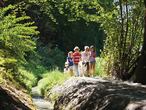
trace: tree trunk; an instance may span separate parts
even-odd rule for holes
[[[143,46],[140,58],[139,59],[137,68],[136,68],[134,73],[135,77],[135,82],[140,82],[138,83],[146,84],[146,0],[144,0],[145,9],[144,22],[144,39]]]

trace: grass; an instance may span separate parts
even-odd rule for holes
[[[60,85],[61,84],[70,77],[69,76],[68,74],[65,74],[57,70],[53,70],[55,71],[51,71],[46,74],[43,75],[43,77],[38,83],[37,87],[43,96],[46,96],[49,90],[56,85]]]

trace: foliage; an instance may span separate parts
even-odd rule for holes
[[[100,25],[96,17],[98,14],[98,9],[99,5],[97,1],[96,0],[90,1],[85,0],[81,1],[75,0],[76,1],[68,0],[64,0],[60,1],[56,0],[40,0],[42,1],[34,0],[26,0],[22,1],[10,1],[6,2],[16,4],[17,2],[18,7],[25,11],[27,15],[31,16],[31,17],[35,22],[35,24],[39,27],[38,29],[40,32],[40,37],[39,41],[43,42],[45,45],[52,44],[54,47],[57,43],[59,49],[66,52],[71,50],[76,45],[80,46],[81,48],[85,45],[93,45],[93,43],[96,47],[101,48],[103,47],[103,35],[104,37],[103,31],[99,29]]]
[[[139,50],[142,43],[143,23],[142,17],[143,15],[143,9],[140,9],[143,7],[142,2],[134,0],[132,1],[124,2],[121,0],[116,1],[118,2],[113,3],[113,5],[111,9],[109,10],[102,8],[101,9],[100,14],[101,12],[100,20],[103,26],[103,28],[105,31],[107,37],[105,42],[103,54],[107,62],[108,66],[108,68],[106,68],[107,72],[108,73],[113,75],[121,79],[127,79],[128,77],[133,71],[135,67],[135,63],[137,60],[139,56]]]
[[[64,74],[61,72],[57,70],[53,70],[55,71],[51,71],[48,73],[43,75],[43,77],[38,83],[37,87],[41,92],[43,95],[47,95],[47,92],[54,86],[60,84],[61,84],[70,76],[68,74]]]
[[[53,69],[57,68],[61,70],[62,68],[63,70],[65,60],[65,56],[63,52],[57,47],[54,47],[52,48],[48,45],[44,46],[39,46],[37,50],[39,55],[40,55],[40,60],[42,65],[49,70],[49,69]]]
[[[32,72],[26,70],[25,68],[21,67],[20,66],[17,73],[15,73],[14,79],[20,83],[23,87],[30,91],[31,91],[32,86],[36,85],[37,81],[36,77],[32,74],[34,73],[30,73]]]
[[[98,15],[98,11],[99,5],[97,1],[98,0],[89,1],[85,0],[81,1],[77,0],[71,1],[73,0],[64,0],[60,1],[56,0],[52,1],[53,0],[46,0],[48,1],[44,3],[44,7],[45,13],[48,15],[48,19],[53,23],[53,27],[54,27],[56,31],[59,36],[55,36],[57,37],[57,43],[62,49],[62,50],[66,49],[68,52],[71,48],[72,50],[74,46],[77,45],[82,48],[85,45],[94,45],[99,48],[102,48],[103,33],[100,29],[99,31],[100,23],[99,25],[97,17]]]
[[[12,4],[16,5],[15,11],[17,14],[17,16],[24,15],[29,15],[34,22],[35,20],[35,25],[37,25],[40,32],[38,41],[37,46],[37,50],[40,56],[41,56],[43,67],[45,64],[45,68],[53,68],[57,66],[57,67],[62,68],[65,59],[61,56],[62,55],[64,56],[63,53],[72,50],[77,44],[82,50],[85,45],[95,45],[97,48],[98,53],[100,53],[99,50],[103,47],[103,43],[104,35],[102,30],[100,30],[100,25],[97,18],[100,5],[99,4],[97,0],[93,0],[92,2],[87,0],[80,1],[76,0],[75,1],[69,0],[64,0],[60,1],[56,0],[40,0],[42,1],[36,0],[23,0],[25,1],[16,0],[10,1],[6,1],[6,4]],[[54,53],[54,55],[48,55],[48,47],[52,50],[51,54]],[[63,58],[63,60],[59,61],[54,60],[55,59],[55,55],[59,58]],[[53,48],[57,45],[58,49],[57,51],[62,54],[60,54],[55,54],[56,49]],[[41,45],[39,44],[41,41]],[[52,46],[47,46],[50,45]]]
[[[7,13],[12,11],[11,10],[15,7],[10,5],[11,6],[9,6],[5,8],[1,8],[0,11],[0,26],[1,24],[0,30],[1,34],[0,32],[0,66],[2,66],[6,68],[7,69],[13,69],[18,66],[18,64],[25,62],[25,58],[26,52],[28,52],[33,51],[33,50],[35,47],[35,42],[32,40],[34,35],[38,34],[38,32],[36,30],[36,26],[33,26],[33,22],[29,22],[28,20],[31,19],[27,16],[18,17],[17,18],[15,14],[9,14]]]
[[[31,90],[31,87],[35,84],[37,80],[33,74],[29,71],[28,71],[24,68],[20,67],[28,62],[26,58],[29,53],[35,53],[34,50],[36,48],[35,37],[38,33],[38,31],[36,31],[37,27],[33,25],[35,23],[30,21],[30,17],[26,16],[18,16],[15,10],[16,7],[11,5],[7,6],[9,7],[1,8],[0,11],[0,26],[1,24],[0,31],[0,69],[3,68],[1,72],[0,70],[0,77],[1,77],[3,82],[13,83],[16,87],[20,88],[24,87],[28,90]]]
[[[106,71],[105,73],[105,68],[107,65],[106,60],[105,59],[101,57],[97,57],[96,60],[96,68],[95,66],[96,70],[96,75],[99,76],[103,77],[107,76]]]
[[[37,63],[35,64],[31,62],[26,63],[25,65],[23,65],[26,71],[28,71],[34,75],[37,79],[38,81],[41,77],[42,79],[42,74],[44,74],[48,72],[48,69],[46,68],[42,65],[40,64],[42,63]]]

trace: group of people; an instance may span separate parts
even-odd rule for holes
[[[77,45],[74,49],[74,52],[70,51],[69,53],[68,51],[68,54],[65,64],[64,72],[66,72],[70,73],[71,76],[86,76],[93,77],[93,76],[95,72],[96,54],[95,48],[92,44],[92,46],[88,47],[90,46],[84,46],[84,51],[80,52],[80,50],[78,46]]]

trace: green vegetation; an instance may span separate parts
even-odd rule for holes
[[[96,60],[96,74],[97,76],[106,77],[107,75],[106,71],[105,70],[106,65],[107,67],[107,63],[105,59],[100,57],[97,57]]]
[[[49,70],[59,68],[57,69],[62,70],[64,66],[65,58],[64,52],[62,51],[57,47],[50,48],[47,44],[47,46],[39,46],[37,51],[39,56],[41,57],[39,58],[35,58],[38,60],[39,60],[37,65],[43,66],[44,67]],[[34,56],[32,56],[31,59],[33,59],[32,62],[34,61]],[[33,65],[37,64],[36,63],[36,59],[34,64],[33,62]]]
[[[66,59],[65,57],[67,52],[73,49],[76,45],[80,47],[82,51],[85,45],[95,45],[98,54],[96,69],[96,75],[101,76],[114,76],[119,79],[127,80],[134,74],[137,67],[138,60],[140,55],[145,53],[144,49],[146,50],[144,45],[143,48],[142,53],[138,52],[141,46],[143,41],[143,34],[144,30],[143,21],[144,10],[143,1],[135,0],[124,1],[122,0],[91,0],[93,1],[85,0],[22,0],[24,1],[16,0],[4,0],[5,7],[0,8],[0,83],[4,79],[9,81],[14,82],[30,91],[33,86],[37,86],[43,95],[46,95],[47,91],[51,88],[56,84],[60,84],[69,77],[61,72],[59,72],[63,70],[64,63]],[[140,64],[144,64],[143,62]]]
[[[23,74],[25,73],[18,70],[20,65],[21,65],[27,62],[25,58],[28,52],[34,52],[35,46],[35,42],[33,39],[38,33],[38,31],[36,31],[37,26],[33,26],[34,22],[30,22],[30,17],[26,16],[23,16],[17,17],[13,10],[15,9],[15,7],[10,5],[8,7],[0,9],[0,26],[1,24],[0,31],[0,63],[1,77],[5,79],[10,81],[14,82],[18,81],[17,80],[16,76],[20,78],[19,80],[21,82],[20,80],[24,80],[24,76],[28,76]],[[26,87],[30,89],[30,85],[23,81],[21,81],[29,87]],[[25,81],[27,81],[26,78]],[[32,76],[31,74],[30,76]],[[23,77],[21,78],[19,77]],[[28,80],[30,80],[29,78]]]
[[[18,74],[15,78],[22,86],[23,84],[23,88],[24,87],[28,90],[30,91],[32,87],[32,86],[36,85],[37,81],[36,77],[30,72],[24,69],[24,68],[20,68],[18,69],[19,75]]]
[[[38,31],[36,31],[37,26],[33,26],[34,23],[29,21],[30,17],[27,16],[17,17],[16,16],[13,12],[9,14],[7,14],[8,11],[12,11],[15,7],[11,6],[8,6],[8,7],[0,9],[0,26],[1,24],[0,31],[0,66],[3,66],[6,70],[11,69],[12,69],[15,71],[14,69],[17,69],[18,65],[24,63],[25,61],[25,57],[27,52],[33,51],[33,50],[35,47],[35,42],[32,40],[34,35],[38,34]],[[28,22],[23,22],[27,20]]]
[[[143,2],[141,1],[134,0],[130,1],[126,1],[118,0],[119,1],[109,3],[110,7],[108,10],[108,6],[104,7],[100,7],[100,12],[99,10],[100,15],[99,20],[102,24],[102,28],[104,29],[106,35],[106,39],[104,45],[104,49],[103,49],[101,57],[105,59],[107,65],[104,68],[105,72],[109,75],[113,75],[119,79],[127,80],[133,73],[136,67],[137,60],[139,57],[140,53],[139,51],[143,41],[143,15],[144,11]]]
[[[39,81],[37,87],[40,92],[41,90],[42,95],[47,95],[48,92],[53,86],[62,84],[63,82],[69,78],[69,75],[68,74],[64,74],[57,70],[53,70],[55,71],[50,71],[49,73],[43,74],[43,78]]]

